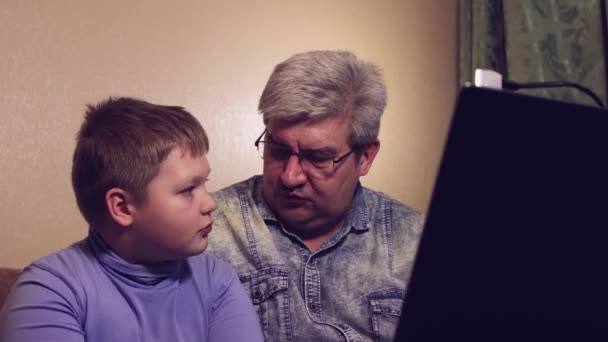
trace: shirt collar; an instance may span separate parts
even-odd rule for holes
[[[363,188],[360,182],[358,182],[355,192],[353,203],[353,208],[354,214],[352,217],[352,227],[356,230],[360,231],[364,231],[369,230],[367,205],[363,191]]]
[[[278,224],[278,220],[266,202],[263,197],[262,188],[262,176],[257,176],[252,180],[254,181],[253,190],[253,198],[262,218],[266,221],[273,221]]]

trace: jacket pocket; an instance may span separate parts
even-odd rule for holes
[[[288,288],[289,290],[289,271],[273,268],[261,270],[257,272],[239,275],[240,280],[249,294],[255,309],[259,317],[261,326],[266,341],[291,341],[292,332],[290,318]]]
[[[400,317],[405,296],[405,290],[400,288],[391,288],[371,293],[367,296],[369,301],[369,306],[371,314],[372,325],[374,337],[374,341],[392,341],[396,332]]]

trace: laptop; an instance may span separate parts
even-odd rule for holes
[[[599,108],[488,88],[463,87],[459,94],[415,263],[405,300],[395,341],[608,341],[608,111]]]

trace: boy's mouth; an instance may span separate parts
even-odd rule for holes
[[[203,236],[207,236],[212,230],[212,223],[210,223],[210,224],[203,228],[199,231]]]

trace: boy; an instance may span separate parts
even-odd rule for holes
[[[79,132],[73,159],[72,182],[79,209],[90,226],[87,238],[63,250],[40,259],[26,267],[15,283],[0,315],[0,341],[52,341],[262,341],[260,327],[251,303],[233,269],[227,264],[207,254],[199,255],[206,249],[212,226],[211,213],[217,206],[205,186],[210,170],[206,156],[209,146],[207,136],[199,122],[183,108],[157,105],[130,98],[111,98],[95,106],[89,106],[84,122]]]

